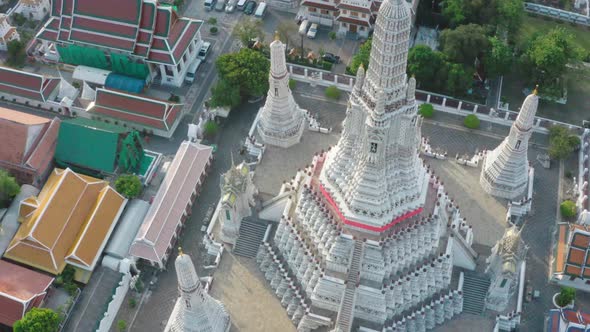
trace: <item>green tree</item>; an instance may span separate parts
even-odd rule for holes
[[[234,32],[238,38],[241,42],[243,46],[248,46],[251,40],[258,38],[262,42],[264,39],[264,33],[262,27],[262,20],[256,20],[249,18],[242,21],[234,28]]]
[[[336,39],[337,37],[337,36],[336,32],[332,31],[331,30],[328,34],[330,40],[332,40],[332,41]]]
[[[487,52],[490,44],[485,30],[482,26],[474,24],[468,24],[466,25],[461,25],[454,29],[447,29],[442,32],[440,36],[441,50],[447,56],[450,61],[462,63],[469,65],[473,65],[476,57],[481,53]]]
[[[118,330],[121,332],[125,331],[127,328],[127,324],[125,320],[119,320],[117,323]]]
[[[509,72],[513,68],[511,68],[513,61],[513,52],[511,48],[504,42],[495,36],[489,38],[490,47],[484,57],[484,63],[486,72],[490,77],[494,78],[505,74]]]
[[[573,201],[569,200],[564,200],[560,205],[560,211],[562,216],[566,218],[572,218],[576,215],[577,211],[577,209],[576,205]]]
[[[447,67],[445,55],[438,51],[434,51],[429,47],[425,45],[418,45],[410,49],[408,56],[408,61],[407,70],[409,75],[414,75],[421,88],[428,90],[442,91],[446,82],[445,80],[447,76]]]
[[[464,126],[470,129],[475,129],[479,128],[480,124],[480,121],[478,117],[474,114],[468,114],[464,119]]]
[[[289,84],[288,82],[289,87],[291,90],[295,89],[295,88],[297,85],[297,81],[293,79],[289,79]]]
[[[358,68],[362,63],[366,70],[369,64],[371,47],[372,45],[372,40],[373,39],[369,38],[360,46],[358,52],[353,56],[351,61],[347,69],[348,69],[349,74],[356,75]]]
[[[140,180],[136,175],[130,174],[124,174],[119,176],[115,182],[115,187],[118,192],[126,198],[131,199],[137,197],[141,192],[142,188],[142,184]]]
[[[270,64],[267,58],[260,52],[246,48],[242,48],[239,52],[221,55],[216,62],[216,66],[220,79],[225,81],[232,86],[240,86],[240,96],[261,96],[268,91],[268,79]]]
[[[461,96],[466,94],[467,89],[471,86],[472,82],[472,75],[466,71],[463,65],[459,64],[449,64],[448,71],[448,77],[445,89],[448,94],[455,96]]]
[[[341,95],[341,91],[335,86],[330,86],[325,89],[325,96],[330,99],[337,100],[339,99]]]
[[[490,24],[494,24],[497,16],[498,15],[497,10],[496,0],[446,0],[443,2],[442,15],[448,20],[451,27],[459,26],[460,24],[475,23],[483,25]]]
[[[553,159],[564,159],[568,157],[575,149],[579,147],[580,143],[579,137],[570,133],[568,129],[562,126],[552,126],[549,130],[549,156]]]
[[[8,206],[13,198],[20,192],[20,187],[17,182],[15,178],[10,175],[7,171],[0,169],[0,209]]]
[[[463,5],[464,0],[446,0],[443,5],[442,12],[443,16],[447,19],[452,27],[457,26],[465,22],[466,18],[465,13],[465,9]]]
[[[216,25],[217,23],[217,18],[213,17],[210,17],[207,21],[208,24],[212,25]]]
[[[560,97],[561,86],[560,79],[566,71],[566,65],[570,62],[581,59],[584,52],[573,43],[573,36],[562,27],[557,27],[544,34],[538,34],[534,39],[530,41],[521,59],[526,75],[533,81],[530,83],[536,83],[540,84],[540,93],[551,96]]]
[[[562,307],[564,307],[570,304],[575,298],[576,292],[574,288],[570,287],[562,287],[560,292],[556,300],[557,304]]]
[[[240,85],[233,85],[229,84],[226,80],[219,80],[211,89],[211,94],[210,105],[212,108],[221,107],[226,107],[233,108],[237,106],[241,103],[240,89]]]
[[[210,120],[204,124],[203,135],[207,138],[211,139],[212,138],[218,133],[219,129],[219,127],[215,121]]]
[[[524,14],[524,7],[523,0],[495,0],[496,4],[497,14],[497,23],[501,26],[508,30],[509,33],[513,33],[517,32],[521,25]]]
[[[57,332],[61,321],[60,315],[52,310],[47,308],[32,308],[22,319],[15,322],[13,326],[14,332]]]
[[[7,65],[14,67],[23,67],[25,63],[26,58],[25,49],[26,44],[24,42],[17,40],[13,40],[7,43],[7,59],[6,61]]]
[[[435,110],[432,104],[424,103],[426,104],[421,104],[419,107],[418,113],[423,117],[426,118],[432,118],[434,115]]]

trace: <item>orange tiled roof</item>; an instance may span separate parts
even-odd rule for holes
[[[582,225],[570,225],[569,229],[567,256],[564,267],[565,273],[574,276],[585,278],[590,277],[590,251],[590,230]],[[560,235],[560,242],[562,241],[562,237]]]
[[[20,218],[22,223],[6,252],[5,257],[57,275],[69,264],[91,271],[94,267],[112,231],[125,204],[126,200],[108,185],[106,181],[75,173],[69,169],[55,169],[37,198],[29,198],[21,201]]]

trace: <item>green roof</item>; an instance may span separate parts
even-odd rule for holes
[[[70,119],[61,122],[55,156],[56,161],[60,164],[70,165],[85,169],[109,173],[113,173],[116,167],[119,139],[119,135],[129,131],[125,128],[119,126],[83,118]]]

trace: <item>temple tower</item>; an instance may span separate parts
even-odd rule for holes
[[[179,297],[175,305],[172,313],[165,328],[164,332],[228,332],[231,325],[229,315],[226,311],[222,303],[210,296],[203,288],[196,272],[191,258],[187,255],[179,248],[179,254],[175,262],[175,267],[178,280]]]
[[[285,45],[279,39],[277,34],[274,41],[270,45],[270,50],[271,64],[269,76],[269,89],[265,104],[260,110],[257,128],[259,134],[265,144],[286,148],[294,145],[299,142],[305,126],[303,110],[296,104],[289,87],[289,75],[286,64],[285,53]]]
[[[427,331],[462,312],[463,295],[460,289],[452,289],[453,265],[472,270],[476,267],[472,248],[473,233],[437,177],[432,174],[419,155],[421,119],[418,115],[415,94],[416,80],[405,75],[412,15],[405,0],[383,0],[375,25],[369,66],[358,70],[356,83],[350,96],[342,135],[337,145],[325,153],[317,154],[310,165],[296,174],[291,181],[284,184],[273,206],[284,206],[274,236],[261,245],[256,258],[261,270],[300,332],[331,326],[335,331],[346,332],[363,327],[381,331]]]
[[[514,199],[524,194],[527,186],[529,174],[529,163],[527,155],[528,149],[528,142],[532,134],[535,116],[539,101],[537,94],[537,89],[535,89],[532,94],[528,96],[523,103],[520,111],[516,120],[511,126],[509,134],[498,147],[486,154],[480,178],[480,183],[482,187],[488,194],[499,197],[509,199]]]

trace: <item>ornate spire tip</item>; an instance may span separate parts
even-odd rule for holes
[[[184,254],[182,248],[183,247],[178,247],[179,256],[185,255]]]
[[[536,95],[538,94],[538,90],[539,86],[538,83],[535,87],[534,91],[533,89],[533,94]]]
[[[279,41],[280,40],[280,36],[278,31],[275,31],[274,38],[275,41]]]

